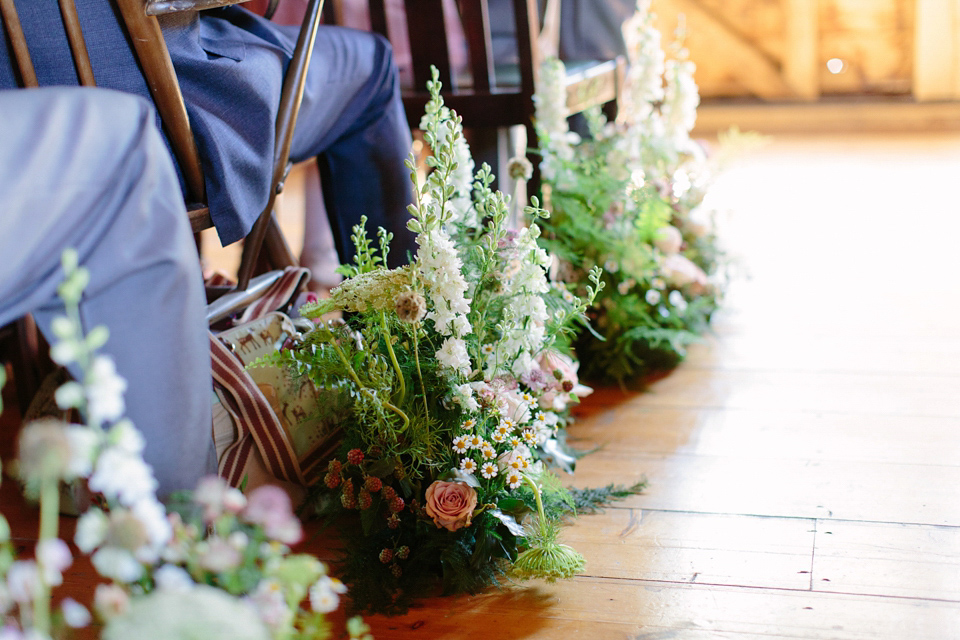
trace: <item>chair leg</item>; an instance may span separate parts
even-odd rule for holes
[[[527,157],[533,168],[531,178],[527,182],[527,196],[528,200],[535,195],[538,198],[542,207],[544,204],[544,199],[541,190],[541,176],[540,167],[541,157],[537,150],[539,149],[538,141],[536,131],[532,122],[528,122],[525,126],[527,139],[526,146],[528,150]]]
[[[25,415],[28,408],[43,381],[45,374],[52,370],[52,366],[46,353],[46,345],[31,315],[20,318],[16,323],[15,338],[11,358],[16,387],[18,403],[21,415]]]

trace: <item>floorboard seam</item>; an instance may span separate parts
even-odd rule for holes
[[[603,507],[603,510],[614,509],[620,510],[639,509],[652,512],[674,513],[696,515],[746,517],[773,519],[796,520],[803,520],[848,523],[908,526],[923,527],[931,527],[949,529],[960,529],[960,524],[949,524],[922,522],[912,522],[860,519],[814,516],[784,515],[730,512],[703,511],[684,509],[673,509],[649,507],[641,507],[634,505],[609,504]],[[586,516],[602,515],[602,511],[594,514],[582,514]]]
[[[810,575],[810,584],[809,589],[812,593],[814,584],[814,572],[816,548],[819,519],[815,519],[813,525],[813,541],[811,550]]]
[[[960,599],[939,598],[888,594],[864,593],[849,591],[834,591],[812,590],[787,587],[740,585],[717,583],[661,580],[615,577],[580,574],[572,578],[575,580],[584,578],[602,581],[619,581],[639,584],[660,585],[666,585],[689,588],[718,588],[748,590],[760,592],[767,591],[785,592],[799,594],[812,594],[828,596],[832,595],[884,599],[902,600],[951,604],[960,605]]]

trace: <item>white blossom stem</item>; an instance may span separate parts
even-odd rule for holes
[[[385,336],[384,337],[386,345],[392,364],[397,376],[399,384],[399,402],[402,403],[405,398],[405,381],[396,356],[392,344],[392,336],[389,330],[385,312],[381,312],[381,321]]]
[[[420,365],[418,340],[419,336],[419,323],[414,328],[413,336],[414,344],[414,355],[416,366],[421,388],[421,392],[423,400],[425,415],[425,424],[429,425],[429,412],[427,400],[427,395]]]
[[[38,546],[48,540],[58,539],[59,509],[59,481],[56,477],[52,477],[48,474],[44,474],[41,481],[40,498],[40,522]],[[45,637],[50,636],[51,618],[50,587],[44,578],[42,558],[38,558],[39,571],[34,588],[34,600],[33,623],[35,629]]]

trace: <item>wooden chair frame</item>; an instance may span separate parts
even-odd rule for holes
[[[502,82],[503,70],[495,67],[492,55],[490,19],[487,0],[457,0],[466,39],[471,80],[467,86],[454,74],[450,60],[443,14],[442,0],[404,0],[413,70],[413,87],[403,90],[404,105],[410,127],[417,128],[429,97],[425,87],[431,76],[431,65],[438,69],[445,103],[462,117],[466,129],[502,129],[521,124],[526,129],[530,160],[536,168],[538,163],[534,149],[537,140],[533,122],[535,111],[533,100],[542,55],[557,51],[559,0],[548,0],[544,33],[540,30],[538,0],[512,0],[519,60],[518,75],[510,85]],[[573,114],[592,106],[616,102],[625,72],[625,60],[598,61],[570,71],[567,77],[567,106]],[[385,0],[368,0],[371,29],[389,38]],[[539,171],[528,186],[529,194],[539,190]]]

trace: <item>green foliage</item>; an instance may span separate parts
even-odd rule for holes
[[[600,119],[590,125],[595,137],[578,144],[574,161],[563,163],[562,176],[550,187],[551,218],[541,222],[544,228],[544,244],[561,262],[560,276],[576,294],[594,292],[597,307],[587,312],[579,334],[571,340],[582,362],[581,375],[601,383],[616,382],[622,384],[660,370],[672,368],[686,355],[686,348],[706,330],[720,297],[717,289],[672,285],[665,269],[667,255],[655,246],[667,224],[676,227],[682,234],[682,255],[707,274],[718,273],[724,261],[713,234],[697,235],[686,217],[690,209],[699,204],[703,194],[691,190],[681,199],[671,197],[672,187],[647,181],[638,186],[611,162],[625,162],[617,150],[618,136],[605,134]],[[592,268],[603,267],[602,291],[595,292]]]
[[[329,299],[300,310],[313,319],[332,311],[345,312],[343,321],[320,323],[291,349],[259,361],[284,367],[296,377],[336,398],[319,409],[321,420],[338,420],[343,433],[338,451],[308,499],[312,510],[343,524],[343,572],[354,606],[361,611],[397,612],[434,588],[446,593],[473,592],[501,581],[522,553],[538,558],[525,575],[567,575],[575,566],[557,554],[555,521],[573,509],[572,498],[551,473],[538,473],[540,488],[530,480],[540,448],[563,451],[555,431],[568,420],[560,411],[541,409],[541,398],[553,394],[544,407],[572,397],[575,384],[557,363],[573,336],[572,323],[586,323],[586,313],[606,285],[600,266],[588,268],[583,289],[575,293],[552,286],[546,275],[551,260],[540,245],[540,221],[550,217],[535,199],[525,211],[533,222],[525,229],[509,230],[510,198],[491,189],[493,174],[485,164],[471,176],[458,116],[444,107],[435,74],[422,128],[433,153],[427,160],[428,172],[422,179],[408,160],[415,198],[408,227],[418,235],[419,252],[409,267],[388,271],[383,256],[390,238],[381,232],[378,250],[360,225],[353,230],[358,257]],[[438,513],[433,491],[458,491],[464,510],[453,519]],[[552,538],[530,537],[519,522],[535,520],[537,531],[554,531]]]
[[[577,513],[584,514],[598,512],[614,501],[623,499],[633,495],[640,494],[647,486],[647,481],[644,479],[630,486],[610,484],[604,487],[590,488],[570,488],[569,492],[571,496]]]

